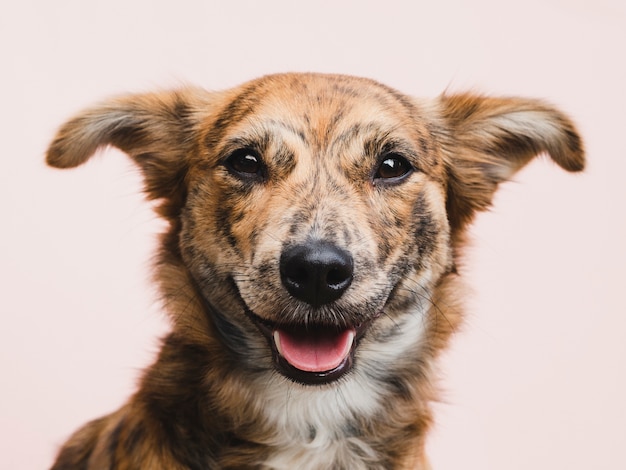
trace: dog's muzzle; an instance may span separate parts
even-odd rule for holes
[[[297,382],[307,384],[323,384],[339,379],[352,368],[356,345],[370,322],[358,324],[350,324],[347,318],[340,325],[328,320],[317,323],[313,321],[284,324],[274,323],[261,318],[249,311],[251,317],[268,340],[273,353],[275,366],[283,375]],[[325,241],[309,241],[308,243],[289,246],[284,249],[280,258],[280,276],[283,286],[292,297],[316,309],[338,300],[350,286],[353,280],[354,268],[352,256],[345,250]]]

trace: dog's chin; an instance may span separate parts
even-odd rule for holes
[[[354,365],[355,352],[362,337],[373,319],[359,325],[339,327],[310,324],[306,325],[280,325],[264,319],[248,310],[247,314],[267,340],[272,352],[274,365],[278,371],[287,378],[297,383],[305,385],[321,385],[330,383],[343,377],[351,371]]]

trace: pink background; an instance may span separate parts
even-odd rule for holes
[[[377,1],[105,1],[24,1],[0,8],[0,87],[2,151],[0,159],[0,469],[42,469],[50,465],[56,448],[81,423],[117,408],[132,393],[140,369],[152,361],[165,324],[148,277],[150,262],[160,224],[140,195],[140,175],[124,156],[113,150],[76,171],[54,171],[43,166],[43,153],[57,126],[77,110],[111,94],[172,86],[188,82],[219,90],[266,73],[289,70],[335,72],[369,76],[413,95],[434,96],[446,88],[545,97],[569,112],[579,124],[588,146],[589,170],[583,175],[568,175],[543,158],[532,164],[499,192],[493,211],[480,217],[474,227],[464,276],[475,293],[467,302],[467,321],[441,365],[445,401],[437,406],[437,426],[428,443],[434,469],[626,469],[626,159],[626,4],[621,0],[530,0],[513,4],[495,0],[419,2]]]

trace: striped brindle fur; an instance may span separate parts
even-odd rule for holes
[[[198,88],[125,96],[105,102],[77,115],[62,127],[47,152],[48,164],[68,169],[86,161],[98,148],[111,145],[127,153],[142,170],[147,197],[159,201],[157,212],[169,222],[156,262],[155,275],[172,327],[154,364],[145,371],[138,390],[122,408],[79,429],[61,449],[53,469],[312,469],[425,469],[424,440],[432,420],[429,404],[435,399],[434,362],[461,321],[461,289],[456,268],[466,228],[476,212],[488,208],[497,187],[538,154],[546,153],[566,171],[582,171],[584,158],[580,136],[567,116],[541,101],[516,98],[496,98],[467,94],[446,94],[434,99],[415,99],[368,79],[320,74],[285,74],[264,77],[225,92],[208,92]]]

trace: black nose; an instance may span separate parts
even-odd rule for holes
[[[282,283],[290,294],[294,297],[316,307],[337,300],[351,284],[353,277],[353,261],[350,253],[327,242],[316,241],[305,244],[292,246],[282,253],[280,261],[280,271]]]

